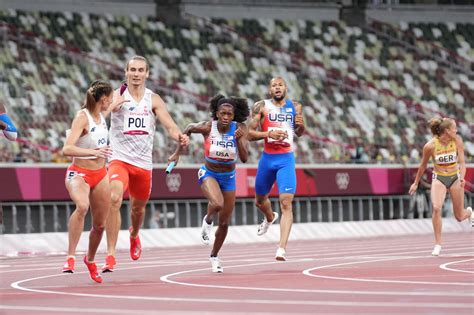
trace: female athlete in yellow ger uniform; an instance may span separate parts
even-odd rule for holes
[[[474,214],[471,207],[464,208],[464,191],[466,168],[464,154],[464,146],[461,137],[457,135],[457,129],[455,121],[449,118],[443,118],[435,117],[429,121],[429,126],[434,137],[424,145],[422,159],[414,181],[410,188],[409,193],[411,195],[415,193],[419,182],[427,166],[429,159],[432,158],[434,163],[432,187],[431,190],[432,212],[432,221],[436,243],[431,255],[438,256],[441,250],[441,235],[442,225],[441,210],[448,190],[452,199],[454,215],[459,222],[470,218],[472,224],[474,227]]]

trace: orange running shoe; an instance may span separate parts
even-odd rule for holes
[[[74,273],[74,269],[75,259],[74,257],[68,257],[62,269],[62,272],[65,273]]]
[[[114,270],[114,267],[116,263],[115,257],[112,255],[108,255],[107,257],[106,255],[105,263],[102,267],[102,273],[111,272],[115,271]]]
[[[88,269],[90,274],[90,278],[94,281],[98,283],[102,283],[102,278],[99,273],[98,273],[96,264],[95,263],[91,263],[87,260],[87,256],[88,255],[84,256],[84,262],[86,265]]]
[[[140,239],[138,233],[136,237],[137,238],[134,238],[130,236],[130,255],[133,261],[134,260],[138,260],[141,256],[142,249]],[[132,231],[132,227],[129,228],[130,234]]]

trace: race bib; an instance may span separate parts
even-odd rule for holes
[[[133,135],[149,135],[148,129],[149,125],[149,118],[147,114],[141,113],[127,112],[124,116],[124,134]]]
[[[83,178],[84,174],[80,173],[77,171],[72,170],[68,170],[67,173],[66,178],[68,181],[72,179],[76,176],[82,176]]]
[[[268,127],[268,131],[270,132],[273,130],[285,131],[287,135],[287,136],[285,139],[281,140],[277,140],[273,139],[270,137],[267,138],[267,142],[271,144],[279,145],[284,146],[291,146],[291,144],[293,141],[293,134],[291,129],[290,128],[272,127]]]

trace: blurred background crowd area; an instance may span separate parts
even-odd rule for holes
[[[402,1],[343,1],[336,3],[321,1],[241,1],[241,11],[265,9],[271,13],[261,17],[235,13],[231,16],[200,16],[182,10],[187,1],[144,1],[156,9],[148,14],[135,13],[130,2],[115,0],[130,7],[128,14],[101,12],[84,0],[84,11],[60,9],[26,9],[18,5],[8,8],[0,8],[0,95],[19,130],[19,141],[13,143],[0,138],[0,162],[69,162],[60,153],[68,129],[76,111],[80,109],[89,83],[96,79],[108,80],[117,88],[123,80],[126,61],[134,55],[144,55],[150,62],[150,78],[146,86],[161,95],[174,119],[182,129],[189,123],[209,119],[208,100],[217,93],[246,97],[250,105],[266,96],[269,81],[274,75],[286,78],[290,98],[303,104],[307,133],[297,140],[296,163],[419,163],[423,146],[431,137],[426,121],[437,115],[451,117],[457,121],[459,134],[464,139],[467,162],[474,162],[474,22],[460,18],[449,20],[459,10],[473,13],[472,2],[460,8],[451,1],[442,21],[426,21],[419,5],[413,5],[410,10],[420,10],[418,21],[408,20],[382,21],[368,15],[367,11],[404,8]],[[155,135],[153,157],[154,163],[164,163],[176,146],[159,126]],[[202,163],[202,137],[193,136],[187,154],[182,157],[182,163]],[[256,163],[260,157],[261,143],[251,143],[249,163]],[[311,10],[337,12],[332,16],[310,18],[299,12]],[[215,5],[215,1],[195,1],[200,8]],[[439,3],[430,3],[430,7],[441,12],[447,8]],[[288,11],[286,18],[277,12],[273,16],[270,9]],[[237,6],[239,1],[223,1],[229,6]],[[98,1],[94,6],[111,5],[106,1]]]

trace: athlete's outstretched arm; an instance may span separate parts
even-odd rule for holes
[[[108,110],[102,111],[103,116],[106,117],[112,112],[115,112],[119,110],[124,103],[129,102],[129,100],[127,100],[119,93],[119,89],[118,89],[114,91],[113,96],[113,100],[112,102],[107,109]]]
[[[158,94],[152,94],[152,105],[153,111],[156,116],[160,122],[165,128],[171,138],[185,146],[189,145],[189,137],[182,134],[179,128],[172,118],[169,113],[166,105]]]
[[[186,136],[189,140],[189,136],[193,133],[203,134],[205,136],[210,133],[211,127],[211,123],[208,121],[205,121],[197,123],[192,123],[187,126],[186,127],[181,136]],[[168,158],[168,162],[172,162],[173,161],[177,164],[179,160],[180,155],[185,147],[187,147],[182,144],[182,141],[179,141],[178,145],[174,153]]]
[[[428,164],[428,162],[434,150],[434,145],[432,141],[428,141],[423,148],[423,153],[421,162],[419,167],[414,181],[409,190],[409,194],[412,195],[415,193],[418,187],[418,184],[422,176],[425,171]]]
[[[305,129],[303,114],[302,108],[302,104],[298,102],[294,102],[295,106],[296,113],[295,118],[295,135],[299,137],[304,133]]]

